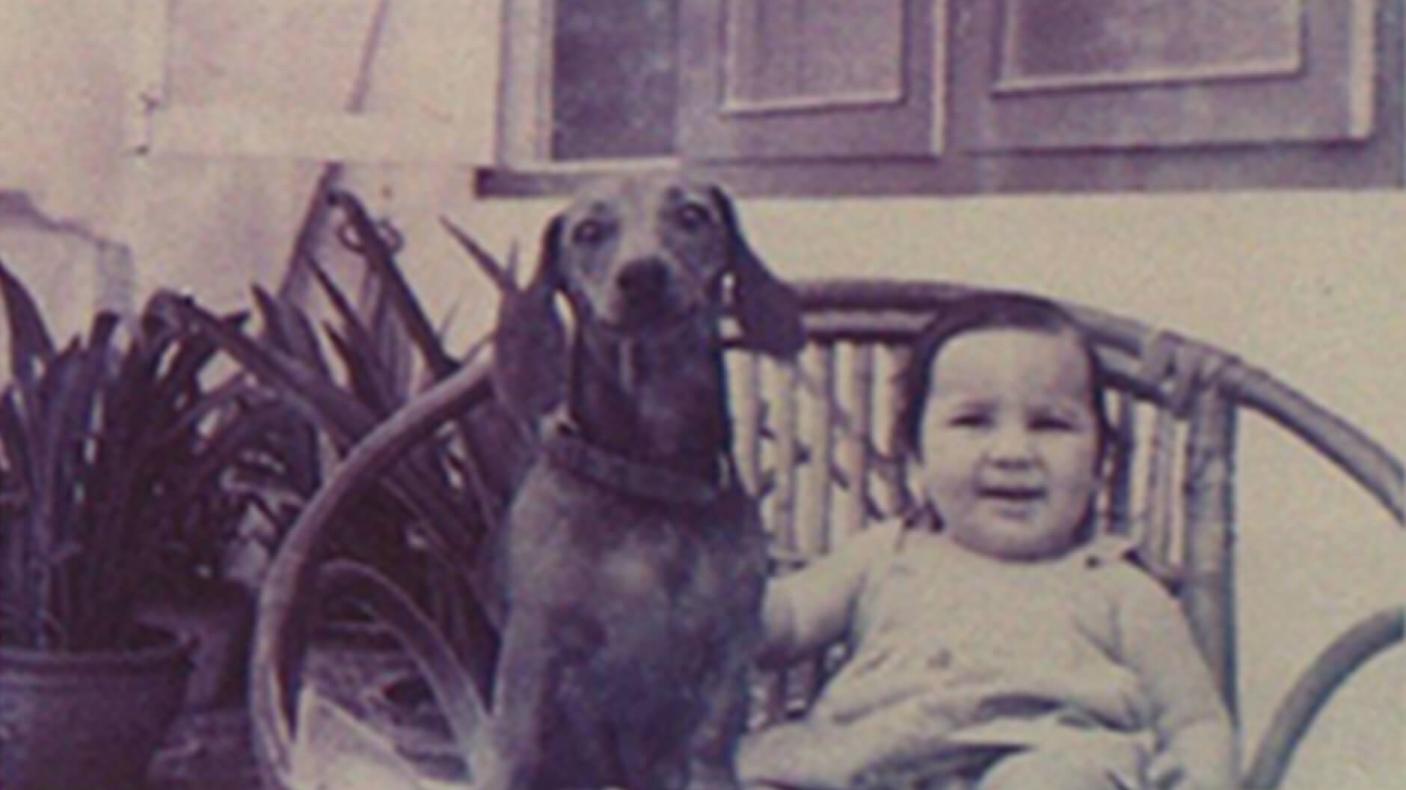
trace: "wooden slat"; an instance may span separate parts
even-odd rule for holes
[[[733,355],[732,374],[733,387],[735,391],[733,412],[735,453],[739,473],[745,486],[756,495],[760,495],[761,441],[760,431],[763,403],[760,360],[754,353]]]
[[[1183,564],[1172,554],[1175,512],[1174,472],[1175,460],[1176,418],[1167,408],[1159,408],[1155,415],[1148,456],[1147,479],[1143,506],[1140,518],[1139,553],[1154,571],[1164,577],[1172,575]]]
[[[796,423],[796,481],[794,499],[793,522],[794,546],[799,560],[806,560],[822,551],[824,529],[821,492],[826,483],[819,456],[823,428],[822,413],[827,396],[822,379],[824,344],[811,341],[806,345],[796,361],[798,380]]]
[[[774,536],[774,546],[785,554],[795,556],[798,548],[795,519],[798,448],[797,441],[799,384],[797,380],[798,372],[794,366],[772,364],[776,374],[770,400],[775,410],[771,427],[775,435],[775,487],[771,497],[770,519]],[[783,673],[769,688],[766,703],[769,720],[776,721],[785,717],[788,697],[786,677]]]
[[[1131,530],[1133,465],[1136,455],[1135,451],[1137,410],[1135,397],[1125,391],[1116,393],[1116,411],[1107,450],[1110,464],[1107,495],[1108,532],[1119,535],[1129,535]]]
[[[846,516],[839,525],[842,534],[835,535],[837,542],[842,541],[851,533],[863,528],[868,522],[867,505],[869,493],[869,449],[873,441],[874,375],[875,356],[874,347],[869,344],[860,344],[853,347],[852,365],[849,376],[849,405],[852,418],[850,430],[846,432],[842,446],[842,465],[849,482],[845,497],[847,501]]]
[[[824,342],[811,345],[806,359],[808,372],[812,377],[815,385],[808,402],[811,407],[805,440],[811,455],[805,478],[807,486],[800,489],[806,504],[797,532],[801,555],[810,558],[827,552],[833,544],[833,468],[835,461],[834,434],[837,408],[835,380],[836,376],[836,350],[833,343]],[[820,651],[812,659],[788,674],[794,694],[808,705],[818,693],[824,678],[824,651]]]
[[[765,396],[761,358],[756,353],[740,352],[728,356],[730,384],[733,391],[734,449],[739,474],[745,486],[769,506],[771,496],[763,490],[762,469],[762,428],[765,411]],[[784,692],[781,673],[770,672],[761,675],[763,721],[771,722],[777,721],[784,704]],[[775,527],[771,518],[765,518],[764,527],[769,531]]]
[[[834,486],[833,470],[835,462],[834,424],[836,405],[836,350],[833,344],[826,343],[818,346],[817,369],[821,397],[816,400],[816,414],[814,422],[813,455],[817,486],[815,493],[816,505],[816,521],[813,533],[802,547],[807,553],[828,551],[834,542],[833,494]]]
[[[908,506],[908,495],[904,486],[906,461],[896,453],[892,443],[891,429],[901,404],[901,388],[898,383],[898,377],[907,365],[909,354],[907,345],[897,346],[884,346],[887,369],[882,372],[887,377],[883,383],[884,397],[887,403],[886,413],[882,417],[883,429],[880,433],[878,445],[886,455],[894,460],[893,475],[882,477],[884,497],[880,504],[886,514],[890,515],[902,512]]]
[[[780,548],[794,552],[798,547],[795,528],[795,515],[797,492],[798,439],[797,435],[799,411],[797,373],[793,367],[778,364],[774,369],[776,373],[770,401],[773,405],[774,419],[769,421],[775,436],[775,489],[772,495],[771,520]]]
[[[1233,486],[1235,425],[1233,406],[1217,389],[1208,387],[1196,394],[1192,403],[1186,447],[1185,502],[1187,531],[1185,545],[1186,583],[1180,597],[1193,631],[1232,714],[1237,708],[1233,566],[1234,518]]]

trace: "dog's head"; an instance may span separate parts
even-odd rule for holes
[[[566,332],[554,306],[556,294],[565,294],[578,324],[590,324],[625,338],[648,339],[687,321],[713,317],[729,303],[742,329],[742,346],[777,356],[794,356],[804,343],[799,304],[791,290],[769,273],[745,240],[729,197],[717,186],[679,179],[654,177],[611,180],[593,186],[547,224],[537,269],[521,292],[506,295],[499,316],[495,346],[495,384],[503,401],[523,416],[535,416],[553,408],[564,397]]]

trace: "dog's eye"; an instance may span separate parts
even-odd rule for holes
[[[573,230],[572,235],[573,242],[584,245],[592,245],[597,244],[604,240],[608,232],[608,228],[604,223],[597,220],[587,219],[578,224]]]
[[[676,218],[679,225],[686,230],[696,230],[711,224],[712,218],[707,209],[697,203],[688,203],[681,206],[677,211]]]

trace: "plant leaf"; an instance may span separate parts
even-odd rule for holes
[[[358,344],[347,339],[334,328],[324,327],[335,352],[347,371],[351,393],[376,415],[383,418],[388,415],[406,399],[395,392],[390,372],[381,364],[373,347]]]
[[[28,433],[25,429],[17,400],[18,392],[12,388],[7,388],[0,399],[0,461],[4,461],[0,467],[6,474],[5,479],[10,480],[12,485],[18,486],[28,500],[34,483],[34,462]]]
[[[323,325],[348,376],[353,392],[378,415],[384,416],[408,399],[408,387],[398,386],[394,376],[379,354],[381,347],[344,294],[315,259],[309,255],[306,260],[310,269],[328,297],[343,326],[342,333]]]
[[[357,234],[367,264],[380,280],[412,341],[421,351],[432,374],[438,379],[442,379],[458,368],[458,364],[441,345],[426,314],[410,288],[385,241],[357,199],[347,191],[333,190],[329,195],[329,200],[347,212],[349,222]]]
[[[0,260],[0,291],[6,308],[10,337],[11,372],[16,379],[30,375],[31,368],[37,362],[43,362],[54,354],[54,346],[37,305],[27,290]]]
[[[375,425],[377,419],[362,403],[342,390],[322,371],[312,369],[275,348],[262,346],[240,332],[228,326],[189,298],[169,295],[171,307],[186,320],[207,333],[228,353],[258,379],[285,397],[308,418],[324,427],[337,446],[346,448]]]
[[[440,220],[442,226],[470,256],[501,293],[505,295],[515,294],[519,289],[512,270],[501,264],[464,230],[447,217],[441,215]]]
[[[261,287],[255,285],[252,290],[263,324],[263,340],[269,346],[292,357],[324,378],[330,378],[331,374],[316,338],[311,322],[301,310],[287,301],[274,296]]]
[[[288,418],[287,407],[280,402],[270,401],[255,409],[240,412],[238,419],[229,420],[207,437],[192,458],[189,468],[182,471],[177,499],[190,499],[224,470],[234,466],[239,457],[263,446],[273,431]]]

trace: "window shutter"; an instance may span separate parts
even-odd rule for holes
[[[954,0],[952,146],[969,151],[1111,149],[1250,143],[1363,140],[1372,132],[1374,0],[1002,0]]]
[[[681,157],[699,160],[936,155],[939,151],[944,64],[943,1],[921,0],[682,0],[680,15],[681,52],[678,147]]]

